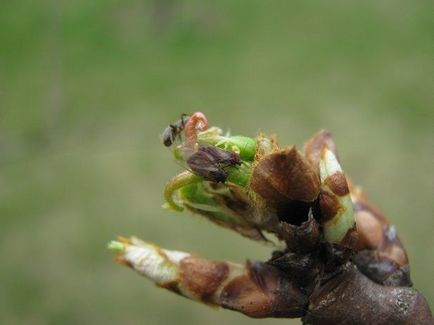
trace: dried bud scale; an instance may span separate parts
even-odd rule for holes
[[[326,148],[332,152],[339,162],[336,146],[332,138],[331,132],[324,130],[322,130],[317,133],[304,144],[303,149],[304,154],[307,160],[319,171],[320,162],[321,158],[321,154],[324,148]]]
[[[281,150],[277,150],[265,156],[258,162],[253,171],[250,185],[253,190],[267,200],[275,201],[279,204],[284,204],[291,201],[313,202],[319,194],[320,184],[317,174],[312,167],[303,157],[293,145],[292,147]]]
[[[317,248],[319,243],[321,234],[320,231],[320,226],[313,216],[311,212],[308,215],[307,219],[300,224],[289,223],[284,221],[279,222],[277,229],[277,233],[280,239],[284,240],[289,250],[293,252],[309,252]]]
[[[345,246],[351,246],[355,245],[355,222],[353,212],[353,208],[347,182],[340,165],[334,153],[326,147],[322,149],[320,157],[320,168],[321,190],[319,201],[321,212],[321,220],[323,225],[325,240],[331,243],[341,244]]]
[[[222,261],[211,261],[188,253],[166,250],[134,238],[111,242],[109,248],[116,252],[116,261],[132,268],[160,286],[196,301],[237,311],[251,317],[302,317],[304,324],[434,324],[429,306],[421,294],[411,288],[408,257],[395,229],[376,207],[370,203],[360,189],[352,184],[343,173],[334,142],[329,131],[320,131],[305,143],[302,154],[293,146],[283,149],[278,146],[276,138],[261,134],[256,138],[226,135],[220,128],[208,125],[208,120],[202,112],[186,115],[163,131],[163,144],[171,149],[175,158],[188,169],[168,181],[164,193],[167,207],[179,212],[185,209],[205,217],[214,223],[254,240],[267,241],[268,234],[272,234],[286,247],[275,251],[268,262],[249,262],[243,265]]]
[[[385,217],[378,208],[372,205],[359,187],[351,185],[350,188],[355,214],[356,221],[358,225],[358,231],[359,239],[357,247],[358,252],[354,258],[354,263],[358,266],[359,270],[375,282],[386,285],[412,286],[408,258],[407,254],[397,234],[395,227],[389,224]]]

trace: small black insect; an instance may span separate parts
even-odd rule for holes
[[[186,124],[188,121],[190,117],[186,114],[182,114],[180,119],[174,123],[169,125],[163,132],[163,133],[162,137],[164,146],[169,147],[173,144],[178,136],[181,137],[181,133],[184,129]]]
[[[188,158],[187,163],[190,169],[196,174],[207,180],[218,183],[219,182],[225,182],[228,176],[225,168],[232,166],[239,165],[242,163],[238,154],[232,151],[228,151],[212,146],[202,146]]]

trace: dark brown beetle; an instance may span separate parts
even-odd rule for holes
[[[174,123],[169,125],[164,131],[162,137],[164,146],[169,147],[173,144],[177,136],[181,137],[181,133],[184,129],[186,124],[188,121],[190,117],[186,114],[182,114],[180,119]]]
[[[202,146],[188,158],[187,163],[192,172],[209,181],[216,182],[225,182],[228,176],[225,168],[232,166],[239,165],[242,163],[238,154],[232,151],[225,150],[212,146]]]

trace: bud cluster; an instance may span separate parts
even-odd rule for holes
[[[187,210],[204,217],[216,224],[254,240],[281,244],[267,262],[248,262],[244,265],[223,261],[211,261],[188,253],[166,250],[134,238],[117,240],[110,243],[110,248],[115,251],[117,261],[132,268],[160,286],[197,301],[238,311],[252,317],[301,317],[305,324],[433,324],[433,319],[427,302],[419,292],[411,288],[408,257],[395,229],[384,216],[349,179],[343,172],[336,148],[330,132],[320,131],[307,141],[301,152],[293,145],[281,148],[274,136],[259,135],[255,138],[225,134],[219,127],[209,126],[204,113],[197,112],[190,115],[182,115],[181,119],[168,126],[163,134],[163,144],[170,148],[174,156],[186,169],[168,182],[164,191],[165,207],[177,211]]]

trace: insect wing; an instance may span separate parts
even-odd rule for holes
[[[196,151],[187,161],[188,165],[194,173],[202,177],[207,180],[215,182],[224,182],[227,177],[227,173],[222,169],[216,165],[213,157],[207,153],[203,151]]]
[[[206,152],[200,150],[196,152],[195,152],[187,159],[187,163],[190,168],[194,171],[198,171],[207,169],[215,169],[215,163],[214,159],[211,155]]]
[[[205,152],[213,158],[213,161],[218,164],[229,166],[236,165],[240,165],[241,163],[240,159],[238,154],[232,151],[228,151],[217,147],[211,146],[204,146],[199,149],[199,150]]]

